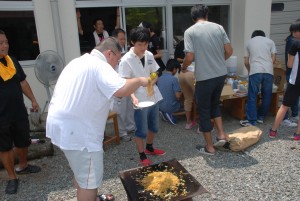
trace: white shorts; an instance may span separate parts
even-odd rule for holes
[[[103,175],[103,151],[93,152],[88,152],[86,148],[82,151],[76,150],[62,150],[64,153],[74,174],[74,176],[80,188],[85,189],[95,189],[99,187],[102,183]]]

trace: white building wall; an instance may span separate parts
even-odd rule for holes
[[[300,19],[300,1],[298,0],[273,0],[272,3],[283,3],[284,5],[284,10],[282,11],[275,11],[271,13],[271,31],[270,38],[275,42],[277,49],[277,59],[284,63],[285,41],[286,38],[289,34],[289,28],[291,23],[298,19]]]
[[[238,74],[246,74],[248,73],[243,63],[244,51],[244,46],[247,41],[251,38],[251,35],[254,30],[263,30],[268,38],[270,33],[271,6],[272,0],[232,0],[232,32],[231,30],[232,35],[231,39],[233,46],[234,51],[233,55],[236,55],[238,59]]]

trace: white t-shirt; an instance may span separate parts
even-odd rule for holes
[[[275,44],[272,40],[266,37],[258,36],[256,36],[248,41],[245,47],[245,57],[249,57],[250,69],[249,75],[252,75],[258,73],[267,73],[273,75],[273,69],[272,54],[276,54],[276,49]]]
[[[114,93],[125,85],[126,80],[118,75],[115,71],[107,62],[103,54],[94,49],[90,54],[86,54],[73,60],[65,67],[58,80],[50,103],[49,108],[46,126],[46,136],[51,138],[52,143],[66,150],[82,150],[86,148],[90,152],[103,150],[102,145],[107,117],[108,117],[110,102]]]
[[[299,64],[299,56],[297,52],[294,58],[294,61],[292,69],[290,76],[289,83],[295,85],[297,77],[297,75]]]
[[[139,57],[133,52],[133,48],[131,48],[129,52],[128,52],[123,56],[119,65],[119,69],[118,69],[120,76],[126,78],[145,77],[149,77],[151,72],[155,72],[157,71],[159,67],[154,58],[152,53],[146,50],[145,53],[145,66],[143,66],[141,61]],[[147,87],[139,87],[134,93],[139,102],[146,101],[152,101],[156,103],[161,100],[162,100],[162,96],[157,86],[158,85],[153,85],[154,96],[148,96],[147,91]]]

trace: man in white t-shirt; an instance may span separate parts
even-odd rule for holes
[[[134,114],[135,123],[136,127],[135,138],[136,145],[140,156],[140,161],[141,165],[146,166],[151,164],[151,162],[146,156],[146,154],[153,155],[164,155],[165,151],[159,149],[153,148],[153,143],[155,135],[158,131],[159,127],[159,107],[157,103],[158,101],[162,100],[162,96],[156,84],[157,80],[157,77],[148,82],[153,86],[153,95],[148,92],[147,88],[143,87],[139,87],[135,92],[131,94],[132,101],[135,106],[138,106],[140,102],[144,102],[145,101],[154,103],[150,106],[145,108],[139,108],[135,109]],[[157,71],[159,67],[154,58],[153,54],[147,50],[148,44],[150,40],[150,33],[148,29],[142,27],[138,27],[131,30],[130,37],[131,42],[133,46],[127,53],[123,56],[119,65],[119,73],[121,77],[127,78],[142,77],[146,77],[153,73]],[[146,150],[144,147],[144,139],[146,139]]]
[[[52,143],[58,146],[64,153],[74,174],[77,191],[77,200],[96,200],[97,193],[97,189],[101,184],[103,176],[103,144],[104,132],[112,96],[116,96],[120,97],[129,95],[141,86],[147,86],[149,78],[143,77],[128,79],[121,78],[114,69],[121,57],[121,48],[117,41],[113,38],[107,38],[98,45],[95,48],[90,54],[85,54],[71,61],[63,70],[57,82],[49,107],[46,128],[46,133],[47,137],[51,138]],[[111,194],[107,196],[107,200],[112,200],[113,196]],[[103,198],[106,195],[99,195]]]
[[[249,73],[248,93],[246,109],[246,114],[247,120],[241,120],[240,123],[243,126],[247,126],[254,125],[254,127],[257,123],[262,123],[269,110],[270,105],[272,97],[273,79],[273,64],[276,58],[276,50],[275,43],[270,39],[266,37],[264,32],[260,30],[255,30],[252,34],[251,39],[247,43],[245,47],[245,52],[244,63]],[[257,112],[257,96],[260,91],[262,96],[262,103],[260,107]]]

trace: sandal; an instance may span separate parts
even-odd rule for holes
[[[203,147],[198,146],[200,147],[197,146],[196,148],[199,152],[200,154],[204,154],[212,156],[216,154],[215,153],[209,152],[206,147],[207,146]]]
[[[115,199],[114,195],[110,194],[101,194],[97,196],[100,200],[101,201],[114,201]]]
[[[225,145],[227,141],[223,139],[220,139],[216,138],[216,141],[213,146],[217,147],[221,147]]]
[[[27,167],[21,170],[15,170],[16,174],[24,174],[37,173],[41,171],[41,168],[38,166],[28,164]]]

